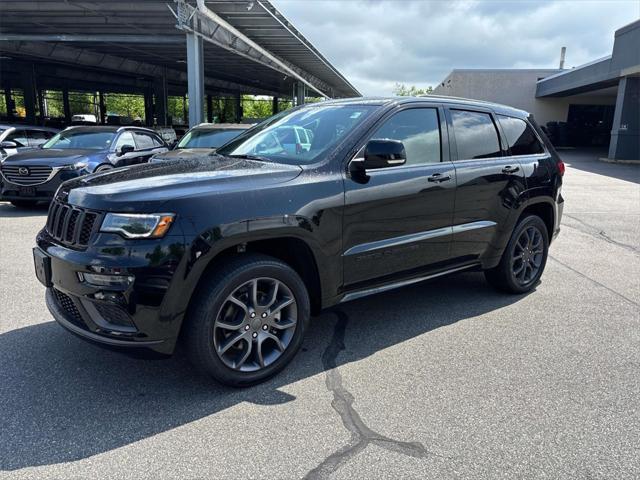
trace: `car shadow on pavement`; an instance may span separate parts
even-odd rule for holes
[[[323,354],[331,342],[339,317],[348,318],[344,339],[344,348],[335,358],[336,367],[365,358],[379,351],[440,327],[496,310],[519,301],[524,297],[497,293],[489,287],[480,273],[464,273],[363,299],[339,306],[340,315],[330,310],[313,319],[305,340],[304,348],[286,369],[270,381],[248,389],[225,388],[195,371],[183,356],[178,355],[166,360],[140,360],[93,346],[76,338],[51,321],[0,334],[0,470],[11,470],[78,460],[115,449],[211,415],[243,402],[272,405],[295,401],[295,397],[278,389],[292,383],[324,372]]]
[[[0,201],[0,218],[26,217],[41,216],[46,215],[48,210],[48,204],[43,202],[31,207],[17,207],[7,202]]]

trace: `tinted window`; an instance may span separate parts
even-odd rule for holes
[[[403,141],[407,157],[406,165],[411,165],[440,162],[440,136],[438,114],[435,108],[416,108],[402,111],[392,116],[373,134],[372,139],[389,139]]]
[[[183,137],[179,143],[177,148],[218,148],[237,136],[242,132],[242,130],[220,129],[216,129],[212,130],[192,130]]]
[[[292,164],[309,164],[319,160],[369,115],[376,107],[358,104],[350,105],[322,104],[323,102],[287,111],[266,120],[246,133],[241,135],[224,146],[218,152],[224,155],[239,156],[254,156],[263,157],[271,161]],[[287,135],[293,126],[307,129],[307,134],[312,140],[310,144],[297,146],[296,144],[282,144],[279,139],[281,133]]]
[[[133,135],[130,131],[124,131],[118,138],[115,145],[115,150],[117,151],[123,147],[121,146],[127,145],[134,146],[132,147],[136,148],[136,144],[134,140]]]
[[[18,147],[24,147],[28,145],[28,139],[26,130],[16,130],[9,134],[5,140],[15,142]]]
[[[501,153],[498,134],[490,115],[486,113],[461,110],[451,110],[451,114],[458,156],[458,160],[499,157]]]
[[[155,147],[153,138],[149,134],[138,132],[134,132],[134,135],[138,149],[142,150],[147,149],[151,149]]]
[[[43,144],[55,135],[53,132],[38,130],[29,130],[29,145],[35,147],[39,146]]]
[[[70,129],[57,134],[42,146],[46,149],[50,148],[63,149],[88,149],[97,150],[108,149],[115,136],[114,132],[88,131]]]
[[[499,115],[498,118],[507,139],[512,155],[529,155],[543,153],[544,150],[532,129],[526,122],[520,119],[506,116]]]

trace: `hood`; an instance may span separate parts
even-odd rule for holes
[[[38,149],[24,151],[22,150],[15,154],[11,155],[3,162],[8,165],[18,164],[27,166],[30,165],[45,165],[53,167],[69,165],[96,155],[103,156],[105,152],[88,149]]]
[[[158,161],[173,160],[178,160],[191,159],[196,157],[200,158],[204,155],[210,154],[215,152],[215,149],[211,148],[183,148],[171,150],[167,152],[155,155],[152,159],[152,162]]]
[[[217,155],[211,155],[188,160],[175,160],[120,168],[110,171],[93,174],[68,181],[61,188],[59,194],[68,198],[68,202],[74,205],[98,210],[128,212],[132,211],[149,212],[161,207],[165,202],[182,197],[214,196],[229,191],[253,190],[261,187],[289,181],[297,177],[302,171],[301,167],[253,160],[234,158]]]

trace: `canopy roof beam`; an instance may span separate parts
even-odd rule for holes
[[[177,10],[174,14],[177,20],[176,29],[202,36],[203,40],[241,56],[271,68],[306,85],[321,96],[332,97],[332,90],[329,85],[312,75],[305,72],[286,61],[277,57],[256,43],[219,16],[207,8],[204,0],[197,0],[197,9],[183,0],[174,0],[177,6]]]

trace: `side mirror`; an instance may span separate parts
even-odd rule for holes
[[[15,142],[6,140],[0,143],[0,148],[10,149],[14,149],[19,147],[18,146]]]
[[[119,150],[118,155],[121,156],[135,151],[135,147],[134,146],[129,144],[124,144],[126,145],[122,145]]]
[[[350,170],[352,174],[364,174],[366,170],[385,168],[402,165],[406,163],[406,154],[403,142],[389,139],[373,139],[368,142],[364,149],[364,158],[355,159],[350,162]]]

